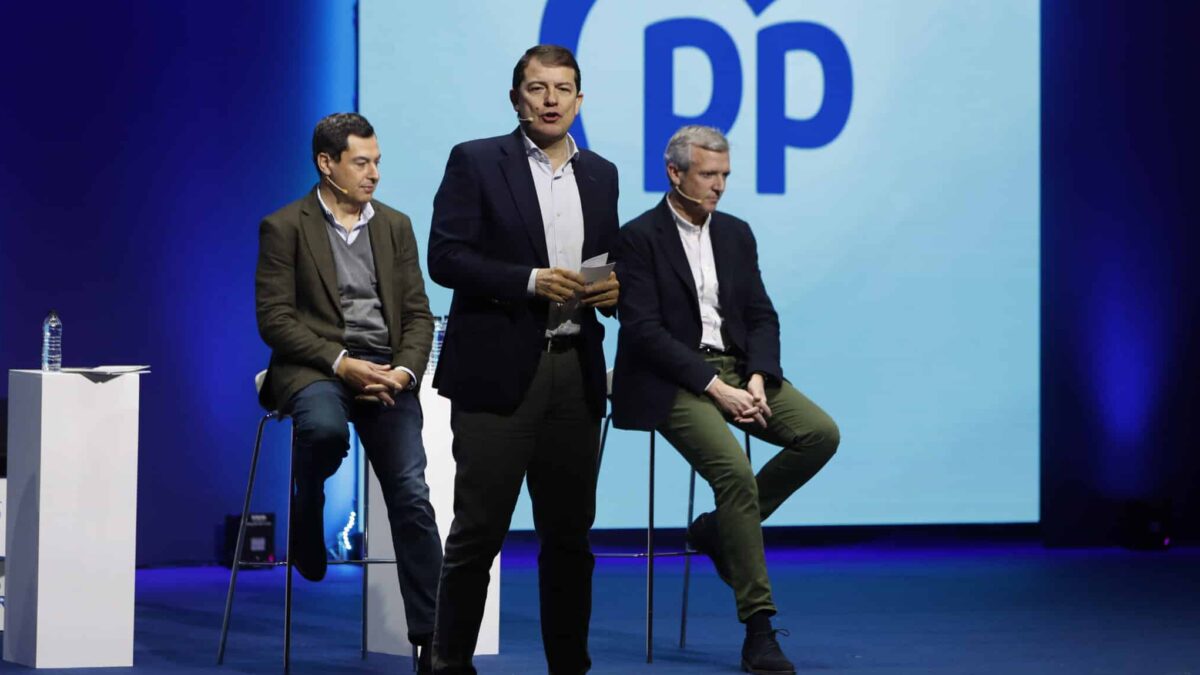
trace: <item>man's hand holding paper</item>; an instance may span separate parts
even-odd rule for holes
[[[619,285],[614,271],[615,263],[607,263],[608,253],[603,253],[587,260],[582,263],[580,273],[584,283],[582,291],[569,301],[565,308],[571,311],[580,304],[599,308],[608,308],[616,305],[619,294]]]
[[[560,268],[546,268],[537,270],[534,290],[537,295],[555,303],[564,303],[570,301],[580,293],[587,282],[580,273]]]
[[[585,285],[581,302],[585,305],[601,308],[608,308],[616,305],[619,297],[619,283],[614,271],[609,270],[607,278]],[[611,264],[605,266],[611,268]]]

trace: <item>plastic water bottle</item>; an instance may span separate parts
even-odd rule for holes
[[[447,323],[447,317],[442,316],[434,317],[434,337],[426,370],[427,377],[432,375],[436,370],[445,335]]]
[[[43,322],[43,336],[42,359],[41,369],[45,372],[56,372],[61,370],[61,362],[62,358],[61,343],[63,326],[59,316],[52,309]]]

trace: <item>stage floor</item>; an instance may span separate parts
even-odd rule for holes
[[[775,622],[792,633],[780,641],[801,672],[884,674],[1174,674],[1200,673],[1200,548],[1181,548],[1159,553],[1138,553],[1117,549],[1047,550],[1034,543],[901,544],[873,543],[769,550],[768,560],[780,613]],[[279,569],[241,573],[225,666],[216,667],[215,658],[228,571],[216,566],[138,570],[135,668],[112,671],[139,673],[268,673],[281,671],[283,574]],[[735,619],[732,596],[704,557],[694,561],[686,649],[678,646],[683,560],[661,558],[656,565],[655,663],[644,663],[644,561],[605,559],[597,561],[591,641],[595,673],[738,673],[742,629]],[[296,578],[292,673],[411,673],[410,658],[376,655],[359,660],[361,577],[356,569],[331,566],[329,577],[318,585]],[[535,549],[519,540],[505,547],[502,581],[501,655],[476,659],[481,673],[545,673],[538,626]],[[0,672],[24,671],[23,667],[3,662]]]

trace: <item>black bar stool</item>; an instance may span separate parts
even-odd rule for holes
[[[700,553],[687,546],[681,551],[658,551],[655,546],[655,490],[656,440],[657,432],[651,430],[649,437],[648,519],[647,532],[647,543],[645,552],[609,553],[594,554],[598,558],[645,558],[647,563],[646,576],[646,616],[645,620],[646,642],[646,663],[653,663],[654,563],[656,557],[685,557],[685,566],[681,605],[680,634],[679,643],[680,649],[686,646],[687,613],[690,584],[691,556]],[[690,469],[686,524],[690,524],[694,518],[694,502],[697,471]],[[601,465],[611,422],[611,413],[604,419],[596,471]],[[748,461],[751,460],[751,435],[745,431],[745,445]],[[608,372],[608,391],[611,396],[611,371]]]
[[[216,665],[223,664],[231,616],[234,594],[239,567],[285,567],[284,634],[283,673],[289,673],[290,664],[293,563],[290,557],[290,549],[292,530],[292,495],[295,476],[294,435],[290,444],[287,545],[284,559],[271,562],[255,563],[241,563],[244,541],[264,427],[269,420],[284,421],[288,416],[278,411],[268,411],[259,421],[251,462],[247,488],[244,499],[223,618]],[[362,560],[328,561],[332,565],[351,565],[396,564],[396,559],[368,558],[368,533],[365,526],[368,507],[368,495],[363,494],[362,520],[364,524],[363,555]],[[363,574],[363,585],[361,658],[366,659],[368,634],[367,617],[367,576]],[[260,390],[266,374],[265,370],[258,373],[255,378],[256,391]],[[417,665],[417,652],[414,644],[412,657],[414,672]]]

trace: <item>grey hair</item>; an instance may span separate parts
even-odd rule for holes
[[[694,146],[715,152],[724,153],[729,152],[729,142],[721,131],[711,126],[695,125],[689,125],[681,128],[672,136],[667,145],[664,155],[664,159],[668,165],[673,164],[682,171],[686,171],[690,168],[691,160],[691,147]]]

